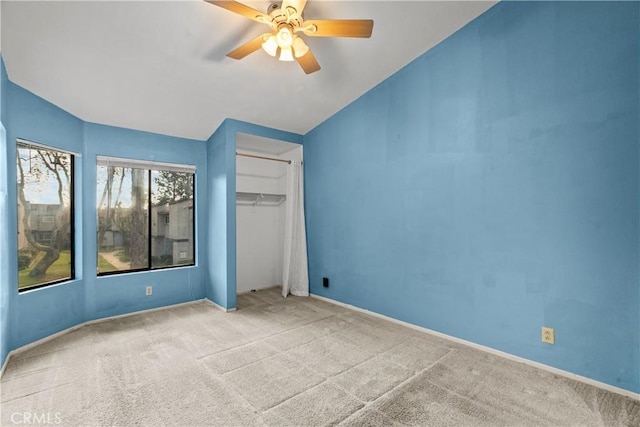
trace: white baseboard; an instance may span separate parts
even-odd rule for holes
[[[224,311],[225,312],[231,312],[236,311],[236,307],[235,307],[228,309],[225,308],[211,300],[207,298],[204,298],[204,301],[209,304],[220,310]]]
[[[50,335],[33,342],[24,345],[9,352],[2,367],[2,371],[0,373],[0,380],[4,374],[7,365],[11,357],[15,356],[21,353],[38,345],[45,343],[63,335],[74,331],[79,329],[84,326],[88,322],[83,322]]]
[[[269,285],[267,286],[253,289],[244,291],[237,292],[237,295],[244,295],[257,292],[257,291],[261,291],[271,289],[278,288],[282,288],[282,285]]]
[[[115,319],[124,318],[141,314],[164,310],[170,308],[174,308],[182,306],[189,305],[200,302],[203,302],[204,298],[199,300],[189,301],[170,305],[141,310],[128,313],[91,320],[82,323],[80,326],[95,324]],[[50,338],[47,337],[43,339]]]
[[[45,337],[10,351],[5,360],[0,371],[0,380],[4,374],[10,358],[36,346],[43,344],[65,334],[75,331],[87,325],[95,324],[115,319],[128,317],[141,314],[192,304],[209,300],[203,299],[191,301],[153,308],[141,310],[114,316],[91,320],[86,321],[73,326]]]
[[[640,393],[636,393],[576,374],[508,353],[469,341],[435,331],[368,310],[325,297],[314,294],[310,294],[311,297],[376,317],[445,339],[454,342],[461,344],[498,356],[534,367],[568,378],[587,384],[640,401]]]
[[[0,370],[0,378],[1,380],[3,376],[9,361],[9,360],[15,352],[16,351],[10,351],[7,355],[3,364]]]

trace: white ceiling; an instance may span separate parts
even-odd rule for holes
[[[296,63],[281,63],[260,50],[240,61],[225,58],[226,52],[264,32],[267,27],[202,1],[86,1],[46,2],[1,0],[1,50],[10,80],[86,121],[202,140],[207,139],[226,117],[304,134],[492,6],[496,2],[372,1],[309,1],[305,10],[306,19],[375,19],[372,39],[305,38],[323,69],[307,76]],[[265,10],[270,2],[245,2],[258,10]]]

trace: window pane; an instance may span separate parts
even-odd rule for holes
[[[29,147],[19,143],[17,147],[18,250],[18,289],[23,290],[73,278],[72,205],[72,174],[73,156],[67,153],[41,148]]]
[[[194,221],[193,203],[194,175],[190,173],[162,171],[152,171],[152,268],[182,265],[194,263]]]
[[[98,246],[98,273],[103,273],[117,271],[124,271],[148,268],[148,170],[108,166],[97,166],[97,208],[98,234],[97,238]]]

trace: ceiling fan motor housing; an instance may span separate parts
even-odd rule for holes
[[[282,9],[281,3],[271,3],[267,9],[267,13],[273,20],[275,30],[282,24],[284,23],[291,26],[292,29],[296,27],[300,27],[303,23],[303,19],[302,15],[298,13],[293,7],[288,7],[287,10]],[[291,13],[292,11],[296,12]]]

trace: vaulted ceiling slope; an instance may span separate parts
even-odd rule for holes
[[[226,117],[304,134],[492,6],[496,2],[370,1],[309,1],[304,15],[318,19],[374,19],[375,25],[371,39],[305,38],[323,69],[306,76],[297,63],[282,63],[259,50],[239,62],[224,56],[228,51],[264,32],[264,26],[202,1],[69,1],[65,2],[1,1],[1,50],[10,80],[86,121],[195,139],[206,140]],[[266,10],[270,2],[245,2],[258,10]]]

